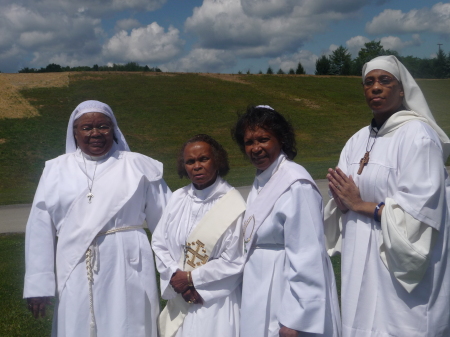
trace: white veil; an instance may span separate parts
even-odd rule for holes
[[[450,140],[446,133],[438,126],[429,108],[425,98],[420,88],[404,65],[393,55],[386,56],[380,56],[373,59],[365,64],[362,70],[363,81],[370,71],[377,69],[384,70],[390,73],[394,76],[403,84],[404,94],[403,104],[406,108],[415,112],[421,117],[425,119],[428,124],[437,132],[441,142],[445,161],[450,153]]]
[[[74,122],[84,114],[94,112],[102,113],[109,117],[112,121],[114,126],[114,135],[117,141],[118,150],[125,151],[131,151],[126,141],[124,136],[117,125],[117,121],[111,108],[106,104],[99,101],[93,100],[89,100],[83,102],[78,105],[72,113],[69,120],[66,139],[66,153],[70,153],[75,152],[77,148],[76,145],[74,136],[73,127]]]

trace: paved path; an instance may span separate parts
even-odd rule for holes
[[[31,204],[20,204],[18,205],[14,205],[0,206],[0,233],[15,232],[25,232],[26,223],[29,215]],[[324,205],[329,199],[328,194],[327,179],[319,179],[321,180],[316,180],[316,182],[322,195],[324,199]],[[244,187],[240,187],[236,188],[241,192],[245,200],[250,190],[250,186],[245,186]],[[447,167],[447,171],[448,171],[450,175],[450,167]]]
[[[15,232],[25,232],[26,223],[30,212],[31,204],[20,204],[14,205],[0,206],[0,233]],[[326,182],[326,180],[317,180],[316,182],[321,190],[322,195],[324,195],[324,199],[328,200]],[[240,187],[236,188],[241,192],[245,200],[250,190],[250,186],[245,186],[244,187]]]

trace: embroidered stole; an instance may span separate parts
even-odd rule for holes
[[[203,217],[189,236],[187,242],[187,251],[181,255],[179,263],[180,269],[186,271],[191,271],[196,268],[207,263],[216,244],[223,234],[229,227],[245,210],[245,202],[240,194],[235,188],[229,191],[218,201],[211,208]],[[179,328],[183,323],[185,317],[189,310],[189,305],[182,297],[180,293],[175,298],[168,301],[166,306],[158,318],[158,326],[161,337],[171,337],[175,336]]]
[[[248,206],[244,216],[243,228],[245,251],[248,252],[252,246],[256,236],[257,231],[269,214],[271,213],[276,202],[283,193],[286,192],[293,183],[298,180],[307,180],[319,191],[317,186],[308,172],[301,166],[291,161],[284,161],[279,168],[266,184],[254,201]]]

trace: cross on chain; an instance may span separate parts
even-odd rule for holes
[[[85,196],[89,199],[89,203],[91,203],[91,201],[94,196],[91,192],[89,193]]]
[[[204,248],[204,244],[199,240],[195,241],[197,242],[188,243],[188,245],[186,251],[186,258],[189,258],[188,253],[192,253],[192,258],[186,262],[192,267],[195,268],[196,266],[200,266],[202,264],[206,264],[209,257],[208,255],[201,255],[199,251],[201,249],[203,253],[206,253],[206,250]],[[196,258],[200,259],[202,261],[196,263],[194,262]],[[195,245],[197,245],[197,249],[195,250],[190,247]]]

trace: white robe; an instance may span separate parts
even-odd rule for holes
[[[248,253],[248,259],[244,268],[242,301],[241,308],[241,336],[268,337],[278,337],[281,325],[303,332],[299,336],[340,336],[340,325],[339,308],[334,275],[331,263],[324,246],[323,225],[322,198],[312,179],[306,171],[302,173],[299,165],[285,159],[283,152],[272,165],[256,177],[247,201],[247,211],[244,218],[245,222],[252,205],[269,182],[279,185],[289,175],[293,175],[296,179],[279,198],[261,206],[271,211],[256,232],[252,247]],[[245,239],[250,239],[252,230],[247,230]],[[260,214],[265,211],[260,209]]]
[[[89,336],[90,310],[88,284],[85,259],[85,252],[93,241],[97,243],[96,264],[98,270],[94,272],[93,301],[98,336],[135,336],[156,337],[156,318],[159,312],[159,301],[157,290],[153,255],[145,230],[139,229],[119,232],[94,239],[97,234],[111,229],[132,226],[141,226],[146,220],[150,231],[154,229],[171,194],[162,177],[162,164],[148,157],[136,153],[117,151],[115,145],[108,156],[98,161],[86,160],[87,171],[91,179],[97,164],[92,192],[94,196],[90,205],[86,197],[88,192],[85,164],[80,150],[59,157],[47,162],[36,193],[26,230],[26,268],[24,297],[54,296],[59,293],[54,315],[52,336]],[[73,209],[83,209],[87,212],[74,212]]]
[[[448,254],[448,240],[450,183],[443,163],[441,143],[434,130],[422,121],[412,120],[385,133],[382,127],[370,154],[370,161],[358,176],[359,161],[364,155],[370,128],[364,127],[348,141],[342,152],[338,165],[346,175],[352,175],[364,201],[378,203],[386,200],[380,223],[371,218],[350,211],[340,216],[342,234],[338,224],[340,212],[333,213],[333,199],[327,206],[325,230],[329,252],[342,250],[342,290],[341,294],[343,329],[343,336],[385,337],[398,336],[417,337],[439,337],[450,336],[450,274]]]
[[[197,291],[204,300],[204,304],[191,304],[182,326],[178,330],[176,337],[209,337],[213,336],[228,337],[239,337],[239,305],[241,297],[242,270],[244,261],[241,227],[242,221],[241,215],[225,232],[216,244],[207,263],[195,269],[191,272],[193,283]],[[155,253],[157,269],[160,273],[161,294],[164,299],[173,299],[176,294],[169,282],[173,274],[180,268],[178,263],[184,251],[186,241],[193,230],[202,218],[221,197],[225,195],[232,187],[219,176],[215,183],[209,187],[202,190],[196,190],[191,184],[174,192],[152,237],[152,246]]]

